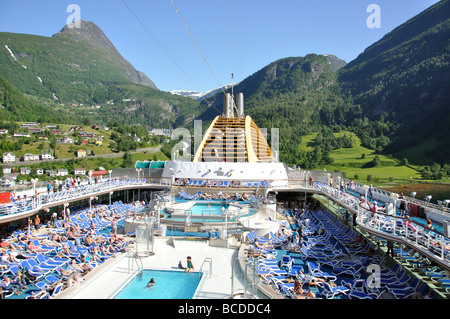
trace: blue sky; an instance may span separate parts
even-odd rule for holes
[[[348,62],[354,59],[367,47],[398,26],[438,1],[434,0],[327,0],[306,1],[302,0],[279,0],[275,1],[257,0],[173,0],[215,76],[211,72],[188,33],[170,0],[42,0],[0,0],[0,31],[50,36],[62,29],[72,12],[67,12],[67,8],[71,3],[79,6],[81,19],[91,21],[98,25],[121,53],[137,69],[147,74],[162,91],[185,90],[205,91],[231,82],[231,72],[237,82],[244,79],[273,61],[290,56],[304,56],[309,53],[332,54]],[[381,28],[369,28],[366,22],[371,13],[366,10],[370,4],[377,4],[380,9]]]

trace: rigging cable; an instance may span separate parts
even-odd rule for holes
[[[181,20],[184,26],[192,40],[201,56],[202,56],[203,60],[207,66],[210,72],[218,84],[224,94],[226,93],[221,84],[214,73],[211,67],[207,61],[199,46],[196,41],[188,27],[181,14],[179,10],[175,4],[173,0],[170,0]]]
[[[167,61],[167,57],[162,54],[161,49],[170,58],[172,62],[183,74],[198,90],[198,86],[194,82],[186,73],[176,62],[171,56],[164,48],[161,44],[141,21],[129,6],[122,0],[123,3],[133,15],[138,22],[142,25],[147,33],[152,37],[155,42],[159,45],[160,49],[158,49],[155,45],[142,30],[123,9],[119,6],[115,0],[111,0],[119,9],[123,14],[134,26],[139,32],[143,34],[145,38],[151,45],[155,47],[161,56]],[[226,93],[223,87],[218,80],[215,75],[205,58],[199,47],[188,28],[183,19],[180,12],[179,12],[172,0],[172,3],[176,9],[177,13],[181,18],[183,23],[188,31],[196,46],[202,56],[204,61],[207,65],[210,71],[214,77],[220,88],[224,94]],[[208,108],[213,107],[219,114],[223,112],[216,108],[210,101],[209,103],[206,97],[203,96],[199,99],[206,102]]]
[[[143,34],[145,38],[151,45],[155,47],[161,56],[170,64],[170,62],[177,67],[178,71],[182,73],[194,86],[194,87],[199,88],[190,77],[186,73],[176,62],[163,46],[141,21],[129,6],[122,0],[122,2],[133,15],[138,22],[142,25],[145,30],[159,47],[159,48],[153,43],[143,31],[131,18],[117,3],[115,0],[111,0],[119,9],[124,15],[134,26],[139,32]],[[168,61],[166,56],[161,53],[161,50],[169,57],[171,61]]]

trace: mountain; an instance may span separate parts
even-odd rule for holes
[[[91,49],[95,49],[106,53],[105,58],[122,71],[121,73],[133,83],[142,85],[157,89],[156,85],[143,73],[135,69],[128,61],[124,59],[99,27],[95,24],[93,22],[81,20],[80,28],[74,27],[74,23],[70,25],[66,25],[61,31],[52,36],[54,37],[52,38],[61,39],[67,38],[81,44],[88,43]]]
[[[51,37],[0,32],[0,69],[4,80],[35,102],[50,106],[53,111],[60,111],[79,121],[92,122],[100,122],[115,121],[126,124],[146,124],[153,127],[168,127],[183,124],[192,120],[198,112],[198,103],[192,100],[159,91],[153,82],[144,74],[138,71],[126,60],[121,55],[100,28],[92,22],[82,20],[80,29],[68,24]]]
[[[2,61],[2,75],[13,85],[26,94],[36,95],[40,97],[57,99],[64,103],[81,100],[80,102],[88,102],[90,96],[97,87],[112,84],[126,84],[130,83],[147,86],[156,89],[154,83],[146,76],[134,69],[132,65],[122,57],[98,26],[91,22],[81,21],[81,28],[65,26],[62,30],[51,37],[46,37],[31,35],[7,33],[0,33],[0,42],[2,46],[0,53],[0,61]]]
[[[340,143],[326,143],[310,152],[302,151],[302,135],[320,131],[322,142],[343,128],[355,132],[361,140],[362,145],[377,152],[407,159],[414,164],[448,163],[450,156],[450,107],[450,0],[442,0],[385,35],[382,39],[371,45],[354,60],[347,64],[336,56],[309,54],[304,57],[289,57],[275,61],[249,76],[234,87],[234,92],[244,92],[245,110],[261,128],[280,128],[280,160],[307,168],[315,167],[330,160],[327,152]],[[195,117],[208,122],[222,112],[223,94],[222,89],[204,93],[180,91],[170,93],[157,90],[152,81],[134,68],[120,55],[106,36],[95,24],[83,21],[81,29],[74,29],[67,26],[51,37],[6,33],[0,33],[0,115],[16,119],[55,114],[60,121],[69,117],[79,121],[117,121],[124,124],[146,124],[154,127],[189,126]],[[35,114],[30,110],[34,104],[40,105]],[[350,145],[351,141],[343,139],[341,145]]]
[[[370,46],[355,59],[348,64],[332,55],[319,56],[312,54],[302,57],[285,58],[274,62],[248,77],[235,88],[235,92],[243,92],[245,97],[245,110],[260,127],[275,127],[280,129],[280,159],[288,163],[309,167],[312,162],[312,157],[306,158],[300,149],[301,136],[309,133],[332,129],[346,128],[356,133],[360,138],[363,146],[400,159],[406,158],[412,163],[421,165],[436,162],[444,164],[449,162],[450,154],[449,126],[450,114],[450,0],[443,0],[401,25]],[[211,119],[221,112],[222,92],[216,97],[201,102],[207,110],[202,114],[202,119]]]
[[[448,162],[450,151],[449,133],[450,105],[450,1],[444,0],[437,3],[398,27],[370,46],[354,60],[339,71],[339,81],[342,89],[353,97],[355,103],[360,105],[364,116],[371,120],[382,122],[390,121],[392,127],[398,126],[388,134],[383,133],[392,140],[385,151],[396,152],[421,145],[425,146],[418,157],[429,158],[442,162]]]
[[[61,123],[74,121],[74,118],[62,111],[56,111],[47,104],[31,100],[20,91],[9,83],[1,74],[0,77],[0,116],[1,122],[5,120],[10,121],[34,121],[52,123]]]
[[[331,55],[322,55],[310,54],[303,57],[292,57],[281,59],[270,64],[243,80],[234,88],[234,92],[244,92],[244,111],[262,128],[267,128],[270,136],[270,128],[278,128],[280,132],[280,160],[287,163],[305,166],[306,156],[299,147],[303,135],[319,130],[323,125],[332,126],[348,124],[346,119],[359,111],[345,95],[341,94],[337,79],[338,75],[337,71],[347,63]],[[207,108],[200,118],[205,121],[209,121],[221,113],[223,100],[223,93],[221,92],[215,96],[204,100],[200,103]],[[319,161],[326,158],[327,154],[325,150],[320,150],[320,154],[316,154]]]

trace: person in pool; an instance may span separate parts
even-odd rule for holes
[[[194,270],[194,265],[193,267],[192,261],[190,256],[188,256],[187,259],[187,263],[186,272],[190,272]]]
[[[148,282],[146,287],[151,288],[153,288],[153,285],[157,284],[156,283],[154,279],[155,278],[151,278],[149,282]]]

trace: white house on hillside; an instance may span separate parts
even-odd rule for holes
[[[68,174],[68,170],[66,169],[58,169],[57,174],[57,176],[67,176]]]
[[[39,155],[37,155],[30,153],[26,153],[25,155],[24,153],[23,160],[26,161],[38,161],[39,159]]]
[[[53,160],[54,158],[54,156],[52,154],[50,149],[48,149],[43,153],[41,155],[41,160]]]
[[[86,175],[86,171],[85,168],[75,168],[74,171],[74,175],[76,176],[80,175],[84,176]]]
[[[3,153],[3,155],[2,159],[3,163],[12,163],[16,161],[16,155],[14,153],[10,152],[7,152]]]

